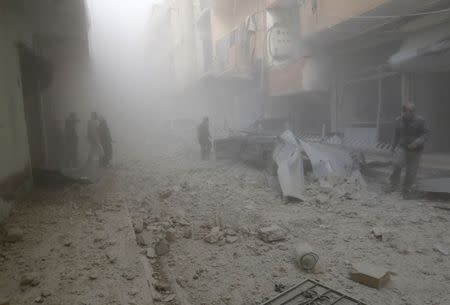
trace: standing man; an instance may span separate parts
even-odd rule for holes
[[[108,167],[112,158],[113,151],[112,148],[112,140],[110,131],[107,122],[105,118],[101,117],[100,120],[98,132],[99,130],[99,133],[100,143],[103,149],[103,157],[100,158],[100,165],[103,167]]]
[[[198,127],[197,132],[198,136],[198,140],[201,148],[201,156],[202,160],[208,160],[211,150],[211,138],[209,130],[209,118],[205,117],[202,122]]]
[[[389,191],[393,191],[397,188],[400,181],[401,173],[404,166],[406,171],[402,192],[404,199],[410,199],[411,188],[415,182],[416,177],[420,162],[421,157],[429,132],[426,127],[424,119],[415,114],[416,106],[412,103],[407,103],[402,106],[402,112],[400,117],[396,119],[393,139],[392,150],[394,157],[394,165],[393,172],[390,178],[391,184]],[[399,149],[397,151],[396,149],[398,145]]]
[[[87,132],[87,138],[89,147],[87,163],[87,166],[91,166],[94,158],[99,159],[100,159],[103,154],[100,142],[99,129],[99,120],[98,115],[96,112],[92,112],[90,120],[88,121]]]
[[[79,122],[80,122],[75,113],[71,112],[65,122],[65,133],[66,155],[66,162],[67,162],[66,166],[70,168],[78,168],[78,137],[76,128]]]

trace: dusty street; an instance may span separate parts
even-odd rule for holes
[[[106,171],[98,184],[87,186],[71,185],[59,190],[38,190],[30,199],[18,204],[6,227],[20,228],[23,234],[14,243],[4,242],[1,247],[0,262],[1,304],[17,305],[38,303],[49,304],[180,304],[205,305],[228,304],[232,305],[259,304],[276,295],[275,286],[289,287],[307,278],[314,279],[369,304],[378,305],[397,305],[450,304],[450,257],[439,251],[450,248],[448,232],[450,212],[434,208],[431,201],[404,201],[396,194],[389,196],[382,194],[378,183],[370,181],[367,190],[357,188],[349,195],[339,197],[336,189],[347,185],[337,185],[329,189],[310,186],[307,201],[285,204],[265,173],[241,163],[229,161],[199,162],[197,148],[177,138],[170,143],[159,143],[148,150],[122,156],[111,170]],[[354,282],[349,278],[350,265],[363,261],[391,270],[391,282],[379,291]],[[312,274],[299,270],[294,261],[293,250],[299,242],[308,242],[320,257],[320,269]],[[282,228],[285,235],[281,241],[266,243],[259,238],[258,230],[262,227],[275,224]],[[373,227],[383,227],[383,240],[376,239],[371,234]],[[214,227],[220,227],[215,235],[210,233]]]

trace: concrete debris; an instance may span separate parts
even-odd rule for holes
[[[188,239],[192,238],[192,228],[190,227],[186,227],[188,228],[184,228],[182,234],[183,238]]]
[[[319,260],[319,255],[315,254],[313,248],[307,243],[300,243],[295,246],[294,251],[294,259],[297,266],[298,267],[303,270],[309,272],[314,271],[315,268]]]
[[[374,266],[365,262],[361,262],[363,263],[354,264],[350,273],[350,278],[354,281],[373,288],[379,289],[385,285],[390,279],[390,271],[382,267]]]
[[[167,199],[172,196],[172,190],[168,189],[169,190],[166,190],[159,192],[158,197],[159,195],[159,199],[163,201],[163,200]]]
[[[168,242],[175,242],[176,240],[176,230],[172,228],[169,228],[165,233],[165,237]]]
[[[156,253],[155,249],[150,247],[151,248],[147,248],[146,253],[147,258],[152,259],[156,258],[159,256]]]
[[[20,282],[20,286],[28,286],[35,287],[39,285],[40,283],[40,281],[38,275],[33,273],[29,273],[31,274],[24,274],[21,278]]]
[[[135,219],[133,223],[134,232],[138,234],[143,232],[144,228],[144,224],[142,219]]]
[[[374,227],[371,232],[372,236],[376,239],[380,241],[389,241],[393,239],[393,236],[391,231],[385,228],[381,227]]]
[[[226,236],[226,243],[227,243],[231,244],[236,242],[238,241],[238,237],[237,236],[233,236],[230,235]]]
[[[204,239],[205,242],[212,244],[218,243],[224,237],[224,233],[225,232],[221,231],[220,227],[215,227],[211,229],[210,233],[205,236]]]
[[[442,244],[437,244],[433,245],[433,250],[440,253],[441,254],[445,256],[449,256],[450,254],[450,253],[449,249],[445,248]]]
[[[154,249],[157,256],[162,256],[166,255],[169,251],[169,245],[165,239],[161,239],[155,244]]]
[[[265,242],[268,243],[279,241],[286,240],[287,236],[287,231],[279,226],[275,224],[269,226],[263,227],[259,229],[258,234],[259,238]]]
[[[6,231],[5,241],[13,243],[18,242],[23,240],[24,233],[22,229],[13,227],[14,228],[8,228]]]

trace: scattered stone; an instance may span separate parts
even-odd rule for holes
[[[159,199],[162,200],[168,199],[168,198],[172,196],[172,190],[168,189],[169,190],[166,190],[159,192]]]
[[[170,291],[170,286],[169,284],[165,282],[158,281],[153,284],[153,285],[157,292],[163,293],[169,291]]]
[[[143,234],[136,234],[136,241],[138,245],[142,247],[147,246],[147,244],[143,236],[141,235]]]
[[[33,301],[36,303],[43,303],[44,299],[40,296],[39,296]]]
[[[130,290],[128,294],[131,296],[134,296],[138,294],[139,292],[139,290],[135,288],[132,288],[131,291]]]
[[[30,286],[35,287],[39,285],[40,284],[40,280],[39,280],[37,275],[33,273],[29,274],[27,274],[23,275],[20,281],[20,286]]]
[[[166,232],[165,237],[168,242],[175,242],[176,240],[176,233],[175,229],[171,228],[169,228]]]
[[[188,227],[184,228],[182,236],[183,236],[183,238],[187,239],[191,239],[192,237],[192,229],[191,227]]]
[[[218,243],[223,237],[223,232],[221,232],[220,227],[213,227],[210,232],[210,233],[205,236],[204,239],[205,242],[212,244]]]
[[[227,236],[226,239],[226,243],[227,243],[231,244],[236,242],[238,241],[238,237],[236,236]]]
[[[444,246],[440,244],[436,244],[434,245],[433,246],[433,250],[440,253],[445,256],[449,256],[450,255],[449,250],[444,247]]]
[[[151,248],[147,248],[146,253],[147,258],[152,259],[157,258],[158,255],[156,253],[154,248],[150,247]]]
[[[128,272],[124,272],[122,275],[122,277],[123,277],[129,281],[131,281],[135,279],[136,275],[131,271],[126,271]]]
[[[376,239],[380,241],[387,241],[392,239],[392,235],[390,231],[388,229],[381,227],[374,227],[371,232],[372,236]]]
[[[23,239],[24,233],[22,229],[18,228],[10,228],[6,230],[6,234],[5,241],[8,242],[14,243],[16,242],[23,241]]]
[[[169,245],[165,239],[161,239],[155,244],[154,249],[157,256],[162,256],[166,255],[169,251]]]
[[[287,233],[284,229],[277,225],[271,225],[266,227],[260,228],[258,234],[260,239],[267,243],[268,243],[285,240],[286,238]]]
[[[109,263],[114,264],[117,260],[117,256],[114,254],[110,252],[106,254],[107,260],[108,258]]]
[[[170,302],[174,300],[175,298],[175,294],[171,294],[169,295],[165,297],[164,297],[162,301],[165,302]]]
[[[133,224],[134,232],[138,234],[142,233],[144,229],[144,224],[142,219],[136,219]]]
[[[64,247],[70,247],[72,245],[72,241],[68,240],[67,240],[63,242]]]
[[[91,272],[89,275],[89,279],[91,280],[95,280],[99,277],[98,276],[96,272]]]
[[[43,290],[41,293],[41,296],[45,298],[46,298],[52,295],[52,294],[51,292],[47,290]]]
[[[390,277],[390,271],[382,267],[377,267],[365,262],[362,263],[354,264],[351,271],[350,276],[353,281],[357,282],[370,287],[374,288],[379,289],[385,285],[389,281]]]

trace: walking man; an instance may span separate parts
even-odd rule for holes
[[[211,138],[209,130],[209,118],[205,117],[202,122],[198,127],[197,131],[198,135],[198,139],[201,149],[201,156],[202,160],[208,160],[211,150]]]
[[[78,137],[76,127],[78,124],[80,122],[75,113],[72,112],[66,120],[65,123],[65,133],[66,155],[66,162],[67,167],[72,168],[78,168]]]
[[[99,133],[100,143],[103,149],[103,155],[100,159],[100,165],[103,167],[108,167],[112,158],[113,151],[112,148],[112,140],[111,135],[106,119],[102,117],[101,119],[100,117],[99,130],[98,128]]]
[[[416,109],[414,103],[407,103],[402,106],[402,112],[400,117],[396,119],[393,139],[392,150],[394,157],[394,165],[393,172],[390,178],[391,186],[389,191],[393,191],[399,186],[402,169],[405,168],[405,177],[402,192],[404,199],[409,199],[411,194],[411,189],[414,184],[419,166],[421,157],[429,132],[426,126],[424,119],[416,115],[415,111]]]
[[[87,163],[87,166],[91,166],[94,158],[99,160],[103,154],[102,149],[100,142],[99,129],[99,120],[97,112],[92,112],[90,120],[88,121],[87,132],[87,138],[89,147]]]

